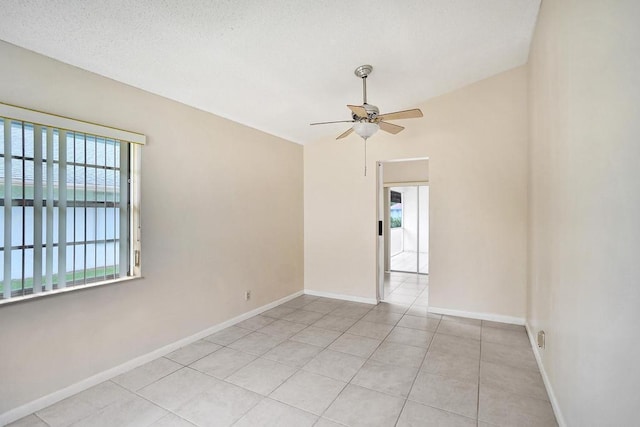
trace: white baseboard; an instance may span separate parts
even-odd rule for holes
[[[374,298],[368,298],[346,295],[320,291],[317,291],[306,289],[305,288],[304,293],[309,295],[322,297],[329,298],[338,299],[347,301],[363,303],[375,305],[377,304],[377,300]]]
[[[467,318],[491,321],[519,325],[525,325],[525,319],[517,317],[501,315],[489,313],[475,312],[463,311],[429,306],[428,311],[435,314],[449,315]]]
[[[64,388],[8,411],[0,415],[0,427],[10,423],[96,385],[158,358],[219,331],[263,312],[299,296],[303,294],[303,291],[299,291],[285,297],[223,322],[192,335],[162,347],[151,352],[128,361],[120,365],[94,375]]]
[[[535,336],[528,323],[525,323],[525,327],[530,341],[537,364],[540,372],[551,404],[559,427],[566,427],[567,425],[561,412],[560,407],[543,364],[540,352],[536,342]]]

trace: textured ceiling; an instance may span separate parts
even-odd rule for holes
[[[230,119],[298,143],[303,143],[338,134],[348,127],[343,124],[310,127],[309,122],[350,119],[345,104],[362,104],[361,82],[352,72],[359,64],[373,64],[374,70],[368,81],[369,103],[377,105],[382,112],[411,108],[430,98],[526,63],[540,0],[408,0],[404,1],[276,0],[191,0],[171,1],[149,0],[3,0],[0,15],[0,39],[79,67]]]

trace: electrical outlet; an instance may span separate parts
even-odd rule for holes
[[[251,297],[251,291],[245,291],[244,296],[245,296],[245,300],[248,301]]]
[[[538,332],[537,337],[537,344],[539,348],[544,349],[545,347],[545,339],[546,341],[545,332],[542,330]]]

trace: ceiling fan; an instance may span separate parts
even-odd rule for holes
[[[370,137],[380,129],[391,134],[397,134],[405,128],[387,121],[394,120],[424,117],[420,109],[413,109],[381,114],[377,106],[367,103],[366,80],[374,68],[370,65],[361,65],[355,69],[354,73],[358,77],[362,79],[363,87],[363,105],[346,105],[351,111],[352,120],[348,120],[324,122],[311,123],[311,125],[317,125],[339,123],[353,123],[352,127],[338,136],[336,139],[342,139],[354,132],[366,141]]]

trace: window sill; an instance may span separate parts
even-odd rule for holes
[[[78,285],[56,290],[42,292],[23,296],[0,300],[0,307],[7,305],[24,302],[36,299],[39,299],[51,296],[59,295],[70,292],[105,286],[144,279],[144,276],[134,276],[101,282],[82,285]]]

